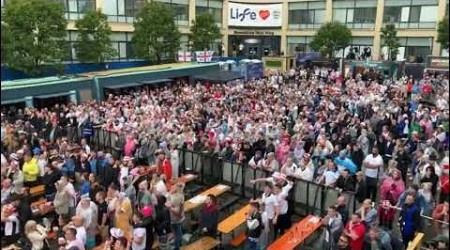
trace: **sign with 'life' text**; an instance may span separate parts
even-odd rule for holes
[[[282,4],[245,4],[229,2],[229,14],[228,25],[231,26],[261,27],[282,27]]]

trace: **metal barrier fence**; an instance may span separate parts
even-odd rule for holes
[[[246,163],[237,163],[222,158],[216,154],[199,153],[184,149],[179,149],[180,153],[180,165],[181,171],[192,171],[199,174],[201,182],[209,181],[220,182],[230,185],[234,193],[243,197],[249,198],[257,198],[262,192],[265,183],[259,183],[251,184],[251,180],[270,177],[272,173],[263,170],[250,168]],[[317,183],[300,179],[295,179],[293,188],[290,194],[290,202],[295,205],[293,207],[295,212],[301,214],[312,214],[323,215],[329,206],[334,205],[340,194],[337,190]],[[350,192],[345,192],[341,194],[347,197],[347,207],[350,213],[356,212],[356,201],[354,193]]]

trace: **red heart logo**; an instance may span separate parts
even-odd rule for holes
[[[259,16],[264,20],[266,20],[270,15],[270,11],[268,10],[260,10],[259,12]]]

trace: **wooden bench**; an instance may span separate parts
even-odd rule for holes
[[[418,233],[414,238],[412,242],[410,242],[407,248],[407,250],[420,250],[421,248],[422,243],[424,239],[425,235],[424,233]]]
[[[45,186],[43,185],[39,185],[37,186],[31,187],[29,191],[31,197],[44,195],[45,191]]]
[[[105,248],[106,242],[103,242],[102,244],[93,248],[92,250],[103,250]],[[159,243],[156,239],[153,244],[152,249],[153,250],[159,249]]]
[[[208,236],[205,236],[194,242],[186,246],[181,247],[182,250],[208,250],[212,249],[216,247],[220,244],[220,241]]]
[[[244,243],[247,237],[245,232],[241,232],[241,233],[232,239],[229,243],[230,246],[235,247],[235,248],[240,246],[240,245]]]

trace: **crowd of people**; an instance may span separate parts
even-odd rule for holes
[[[48,249],[50,234],[55,233],[59,249],[91,249],[105,241],[104,249],[151,249],[156,238],[161,249],[179,249],[182,243],[185,193],[183,183],[174,181],[181,175],[179,155],[179,148],[220,156],[225,160],[270,172],[271,178],[251,179],[252,183],[265,182],[262,196],[251,201],[252,208],[248,215],[247,249],[264,249],[292,225],[292,205],[289,194],[297,179],[319,183],[338,190],[341,194],[335,205],[329,207],[323,217],[323,249],[389,249],[406,247],[416,234],[431,224],[437,237],[430,244],[430,249],[447,249],[449,210],[449,162],[448,158],[449,134],[449,83],[447,77],[426,75],[421,79],[406,77],[382,81],[362,75],[342,75],[331,69],[315,69],[297,68],[283,74],[274,73],[267,78],[218,84],[200,83],[192,86],[183,82],[151,90],[120,95],[110,95],[103,101],[92,101],[77,105],[70,103],[42,109],[3,110],[1,132],[2,147],[1,164],[2,190],[1,194],[2,247],[18,244],[25,249]],[[216,197],[210,195],[201,210],[197,225],[199,233],[216,237],[220,210]],[[32,209],[30,189],[43,184],[46,202],[39,209],[54,208],[54,220],[38,220]],[[94,150],[98,128],[113,135],[112,150],[107,152]],[[353,215],[348,212],[348,196],[350,192],[358,202],[358,209]],[[394,231],[398,222],[400,237]],[[149,173],[147,178],[138,178],[144,173]]]

